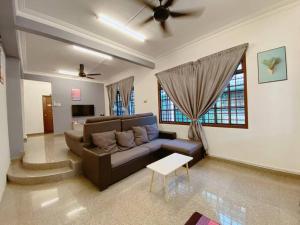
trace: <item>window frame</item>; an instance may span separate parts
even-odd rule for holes
[[[215,124],[206,123],[202,123],[202,126],[209,127],[228,128],[244,129],[248,129],[249,128],[248,119],[248,99],[247,92],[248,94],[247,87],[247,70],[246,57],[245,54],[242,58],[241,62],[242,64],[242,71],[244,75],[244,101],[245,107],[244,105],[245,113],[245,124],[221,124],[213,123]],[[158,84],[158,99],[159,119],[159,123],[161,124],[180,125],[188,125],[191,123],[187,122],[179,122],[173,121],[175,122],[169,121],[162,121],[161,99],[160,93],[161,89],[161,87],[159,83]],[[229,99],[229,106],[230,108],[230,103],[231,101]]]

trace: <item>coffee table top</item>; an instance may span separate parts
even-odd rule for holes
[[[167,175],[173,172],[177,169],[194,159],[191,157],[176,153],[174,153],[170,155],[155,162],[148,165],[147,168],[148,168],[154,171],[163,175]]]

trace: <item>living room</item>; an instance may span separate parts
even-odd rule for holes
[[[247,2],[190,1],[86,1],[78,0],[71,4],[70,0],[56,1],[17,0],[3,2],[4,9],[0,9],[1,59],[1,185],[0,219],[7,224],[236,224],[287,224],[300,225],[299,201],[300,191],[299,113],[298,62],[300,51],[298,42],[300,31],[297,21],[300,10],[300,0],[286,1],[275,0]],[[43,96],[52,98],[45,106],[51,108],[53,129],[47,132],[43,108]],[[168,18],[154,17],[160,3]],[[108,152],[101,148],[110,141],[112,131],[114,146]],[[124,147],[121,142],[130,136],[131,142]]]

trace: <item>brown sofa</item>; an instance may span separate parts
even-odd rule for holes
[[[81,144],[82,150],[81,154],[82,160],[82,166],[84,175],[97,186],[100,190],[104,190],[112,184],[143,168],[150,163],[155,161],[172,153],[176,152],[187,155],[192,156],[193,160],[188,165],[192,166],[204,157],[204,151],[201,143],[186,140],[176,139],[176,133],[172,132],[165,132],[161,131],[158,138],[150,142],[133,148],[128,150],[111,154],[101,152],[92,142],[91,134],[114,130],[119,131],[126,131],[131,129],[135,126],[140,126],[151,125],[157,123],[156,117],[151,114],[145,114],[141,116],[112,117],[109,120],[105,119],[89,121],[84,126],[83,138]],[[76,138],[78,142],[80,138]],[[66,139],[70,138],[69,135]]]
[[[64,132],[65,139],[66,143],[70,150],[71,151],[75,154],[81,157],[83,149],[83,146],[88,144],[91,143],[91,138],[90,134],[92,133],[109,131],[110,129],[109,127],[105,128],[105,124],[109,124],[107,125],[112,126],[116,123],[119,124],[121,120],[143,117],[153,116],[153,113],[145,113],[143,114],[139,114],[128,116],[107,116],[91,118],[86,120],[83,131],[73,130],[71,130]],[[115,121],[110,123],[108,121]],[[100,125],[100,127],[97,126]]]

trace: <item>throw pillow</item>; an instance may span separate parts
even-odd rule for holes
[[[127,150],[136,146],[135,141],[134,134],[132,130],[128,130],[130,131],[118,132],[116,132],[116,136],[117,142],[118,145],[120,150],[123,151]]]
[[[98,133],[96,133],[92,134],[92,138],[94,145],[95,145],[104,152],[111,153],[111,154],[116,152],[119,150],[116,142],[116,138],[115,135],[116,131],[115,130],[113,131]]]
[[[153,124],[151,125],[147,125],[145,126],[147,133],[149,141],[151,141],[158,138],[159,136],[159,131],[157,125],[158,124]]]
[[[145,143],[148,143],[149,141],[146,129],[145,127],[132,127],[133,131],[134,131],[135,141],[136,145],[141,145]]]

